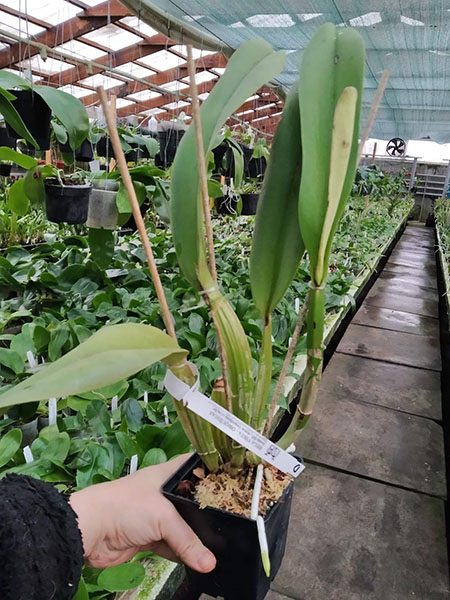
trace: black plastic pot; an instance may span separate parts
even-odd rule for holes
[[[85,223],[87,219],[89,204],[89,199],[92,188],[92,184],[62,186],[53,183],[45,182],[47,220],[57,223],[80,224]]]
[[[237,215],[237,211],[238,199],[232,199],[228,197],[222,197],[215,199],[215,207],[218,214],[227,215]]]
[[[0,146],[5,147],[5,146],[14,149],[16,148],[16,138],[10,136],[6,127],[0,127]]]
[[[75,160],[82,162],[89,162],[93,160],[94,156],[92,144],[87,139],[82,142],[79,148],[73,151],[68,142],[65,144],[60,144],[60,149],[62,153],[67,153],[75,155]]]
[[[10,175],[12,166],[11,164],[0,164],[0,176],[4,176],[7,177]]]
[[[265,518],[265,522],[271,566],[271,576],[267,579],[262,565],[256,523],[250,519],[232,513],[209,507],[201,509],[196,501],[177,495],[175,491],[180,481],[188,479],[195,468],[202,464],[199,455],[194,455],[162,486],[162,492],[174,505],[179,513],[195,532],[205,546],[213,552],[217,560],[216,568],[209,574],[200,574],[187,568],[187,575],[196,592],[205,593],[214,597],[222,596],[225,600],[263,600],[268,592],[271,581],[277,574],[284,555],[293,490],[293,482],[288,486],[277,504],[271,508]]]
[[[261,157],[259,158],[250,158],[247,165],[248,173],[249,178],[255,178],[263,176],[266,170],[267,164],[265,158]]]
[[[213,151],[215,166],[214,172],[217,173],[221,173],[224,171],[222,166],[223,162],[223,159],[227,151],[228,146],[224,143],[223,143],[218,146],[211,151]]]
[[[241,215],[255,215],[257,210],[257,206],[259,198],[259,193],[250,193],[248,194],[241,194],[242,204],[242,208]]]
[[[178,145],[185,132],[182,130],[173,130],[171,131],[167,131],[159,132],[160,151],[155,157],[155,164],[165,169],[173,163]]]
[[[12,102],[28,129],[38,144],[40,150],[48,150],[50,147],[50,129],[51,109],[42,98],[31,90],[8,90],[17,98]],[[19,139],[19,135],[7,124],[6,125],[9,135],[15,139]]]
[[[103,137],[98,142],[96,146],[96,152],[98,156],[102,157],[111,158],[115,158],[114,150],[113,149],[112,144],[109,138]]]

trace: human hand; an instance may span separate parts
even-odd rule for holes
[[[181,561],[196,571],[207,573],[214,569],[216,562],[214,555],[205,547],[169,501],[160,492],[161,485],[185,462],[187,455],[183,455],[169,462],[145,468],[115,481],[94,485],[72,494],[70,500],[70,505],[76,514],[83,541],[85,559],[88,564],[96,568],[103,568],[113,566],[129,560],[139,551],[149,551],[173,561]]]

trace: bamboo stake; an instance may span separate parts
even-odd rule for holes
[[[362,154],[363,148],[368,138],[377,114],[384,93],[389,79],[390,74],[389,70],[384,70],[381,78],[379,84],[375,98],[372,105],[364,131],[359,144],[358,153],[358,164]]]
[[[217,272],[215,258],[214,243],[206,172],[204,153],[204,147],[197,88],[195,77],[196,72],[192,52],[192,46],[188,44],[187,49],[187,64],[190,82],[190,89],[192,100],[192,116],[194,127],[196,140],[197,160],[201,191],[203,212],[206,234],[208,250],[208,262],[211,275],[215,285],[217,286]],[[216,331],[218,342],[219,355],[221,363],[224,385],[227,409],[232,413],[232,404],[227,365],[224,348],[223,338],[215,316],[214,311],[209,303],[212,318]]]
[[[268,436],[270,433],[275,413],[278,403],[288,371],[289,367],[291,363],[298,339],[303,327],[306,316],[309,303],[309,292],[299,314],[295,329],[292,336],[286,356],[284,360],[281,372],[275,388],[274,393],[270,407],[268,417],[264,428],[263,435]]]
[[[112,104],[109,104],[103,86],[98,86],[96,90],[100,98],[114,151],[121,176],[129,198],[137,228],[142,241],[151,275],[161,309],[163,314],[163,318],[168,334],[176,340],[176,335],[171,315],[159,275],[156,265],[151,246],[140,210],[133,184],[128,169],[126,161],[120,142],[116,124],[116,115]]]

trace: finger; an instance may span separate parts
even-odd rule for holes
[[[154,489],[159,489],[181,466],[192,454],[186,453],[188,454],[183,454],[165,463],[147,467],[136,472],[128,477],[139,480],[145,485],[150,485]]]
[[[151,551],[152,552],[160,557],[164,558],[173,562],[179,563],[181,562],[179,558],[169,547],[164,541],[159,542],[154,542],[150,544],[140,547],[139,550],[141,552]]]
[[[182,518],[173,506],[168,501],[164,511],[164,517],[161,523],[161,531],[162,537],[166,542],[169,547],[181,561],[193,569],[199,572],[206,573],[211,571],[215,568],[216,560],[214,556],[202,543],[192,530]]]

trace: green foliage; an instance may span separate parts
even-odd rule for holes
[[[233,54],[224,73],[201,107],[204,150],[206,157],[216,143],[217,135],[228,117],[258,88],[280,72],[284,65],[285,57],[284,52],[273,52],[271,46],[262,40],[253,39],[246,42]],[[171,221],[175,247],[182,271],[192,285],[198,285],[197,268],[205,253],[201,221],[201,206],[200,202],[195,133],[192,126],[182,138],[172,169]]]

